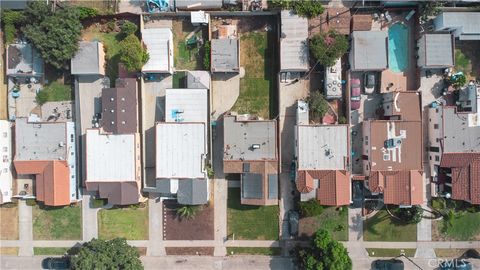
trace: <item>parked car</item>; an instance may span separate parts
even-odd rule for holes
[[[51,257],[44,259],[42,262],[42,268],[47,269],[70,269],[70,259],[67,257]]]
[[[364,91],[366,94],[370,94],[374,93],[376,84],[376,77],[374,73],[365,73],[364,76]]]
[[[372,264],[372,269],[375,270],[404,270],[404,265],[403,261],[396,259],[391,259],[389,260],[375,260]]]
[[[290,177],[292,182],[295,183],[296,177],[296,160],[294,160],[296,159],[292,160],[290,167]]]
[[[471,263],[465,260],[459,259],[454,259],[450,260],[446,260],[440,263],[439,268],[442,270],[471,270],[473,269]]]
[[[360,80],[357,78],[353,78],[350,80],[351,92],[351,98],[350,96],[351,102],[351,110],[356,110],[360,108],[361,93],[360,86]]]
[[[294,236],[298,234],[299,220],[299,213],[293,210],[290,210],[288,213],[289,231],[290,235]]]

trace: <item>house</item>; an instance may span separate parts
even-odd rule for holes
[[[126,205],[135,204],[144,200],[140,192],[141,186],[141,158],[140,137],[139,133],[123,134],[111,134],[105,133],[100,129],[87,129],[86,134],[86,176],[85,183],[87,191],[98,192],[98,198],[107,199],[109,204],[116,205]]]
[[[238,116],[228,115],[224,117],[224,145],[223,164],[225,173],[240,174],[241,203],[251,205],[276,205],[278,202],[278,176],[277,123],[275,120],[253,120],[248,116]]]
[[[452,33],[454,37],[460,40],[480,40],[480,24],[478,23],[480,20],[480,12],[445,12],[440,13],[434,20],[435,31],[447,31]]]
[[[363,168],[363,175],[369,178],[364,185],[371,191],[373,195],[383,194],[383,199],[385,204],[390,204],[406,206],[423,204],[423,163],[422,158],[423,154],[422,147],[422,122],[417,120],[416,121],[396,120],[368,120],[363,122],[362,128],[363,144],[362,150]]]
[[[18,197],[30,197],[35,196],[37,200],[49,206],[59,206],[68,205],[79,200],[79,196],[77,192],[75,126],[74,122],[30,122],[25,118],[17,118],[15,122],[15,149],[14,166],[19,179],[17,182],[18,192]],[[33,177],[31,181],[19,180],[27,178],[29,175]]]
[[[212,10],[221,9],[223,4],[223,0],[175,0],[175,8],[179,10]]]
[[[325,94],[326,99],[341,99],[342,97],[342,80],[341,76],[342,72],[341,63],[341,58],[340,58],[338,59],[337,59],[334,65],[330,67],[326,67],[324,84]]]
[[[295,14],[288,10],[283,10],[281,13],[281,26],[280,49],[280,68],[281,72],[304,72],[308,71],[309,67],[308,31],[308,20]]]
[[[0,147],[2,155],[2,158],[0,162],[0,204],[11,202],[13,191],[12,186],[13,188],[12,167],[12,136],[11,138],[12,128],[10,122],[6,120],[0,120]]]
[[[105,132],[115,134],[132,134],[138,132],[138,117],[137,86],[137,82],[135,78],[126,78],[122,79],[117,79],[115,88],[106,88],[102,89],[102,95],[101,99],[102,103],[102,110],[101,125]]]
[[[297,124],[295,128],[295,135],[296,139],[295,146],[296,168],[296,186],[300,194],[301,201],[306,201],[312,199],[318,200],[320,204],[334,206],[349,205],[351,201],[351,191],[350,174],[348,170],[349,164],[349,129],[347,125],[313,125],[309,124],[308,111],[308,104],[303,101],[297,101]]]
[[[142,39],[147,49],[149,55],[149,59],[146,64],[142,68],[142,72],[147,73],[166,73],[173,74],[174,65],[173,54],[174,45],[173,44],[173,35],[171,29],[167,28],[147,28],[141,30]]]
[[[403,91],[399,92],[395,91],[396,92],[388,92],[382,94],[382,107],[384,112],[384,116],[390,120],[420,121],[422,116],[421,103],[421,99],[420,92],[412,91]]]
[[[71,75],[105,75],[105,55],[104,48],[102,43],[97,41],[80,41],[79,44],[79,48],[75,55],[71,60]]]
[[[213,72],[238,73],[239,71],[240,56],[239,53],[239,42],[240,42],[238,38],[224,38],[220,39],[211,39],[211,71]]]
[[[24,77],[34,77],[38,78],[43,76],[44,72],[44,64],[43,60],[37,50],[29,43],[23,43],[16,43],[8,45],[6,52],[7,66],[6,71],[6,75],[10,77],[15,77],[19,78]]]
[[[164,197],[176,197],[178,203],[185,205],[198,205],[207,203],[209,196],[209,182],[206,167],[206,163],[208,151],[207,129],[208,121],[208,89],[167,89],[165,97],[165,122],[157,123],[155,129],[156,143],[156,187],[145,189],[147,191],[159,193]]]
[[[388,65],[387,56],[387,49],[388,45],[387,36],[387,31],[353,31],[351,37],[352,39],[349,57],[350,66],[352,71],[379,71],[387,69]]]
[[[423,34],[417,42],[418,51],[417,54],[418,55],[417,64],[420,67],[424,69],[437,69],[450,67],[454,67],[454,39],[451,34],[437,33],[429,33],[427,34]]]

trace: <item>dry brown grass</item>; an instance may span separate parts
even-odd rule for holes
[[[19,236],[18,235],[18,207],[16,206],[14,207],[8,208],[4,207],[0,207],[0,239],[3,240],[17,240]]]
[[[18,254],[18,248],[16,247],[0,247],[0,255],[10,255],[17,256]]]

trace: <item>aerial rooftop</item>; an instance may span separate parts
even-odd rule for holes
[[[80,41],[79,44],[79,48],[76,54],[71,60],[71,74],[76,75],[105,75],[105,57],[104,48],[101,42],[95,41]]]
[[[142,36],[142,40],[145,44],[147,48],[149,55],[149,59],[142,69],[143,72],[162,73],[173,73],[173,49],[173,35],[171,29],[167,28],[147,28],[141,30]]]
[[[194,122],[207,123],[208,115],[208,93],[207,89],[166,89],[165,100],[165,122]]]
[[[467,113],[457,113],[455,107],[448,107],[442,106],[443,110],[443,152],[447,153],[450,152],[480,152],[480,126],[469,126],[469,120],[468,122],[469,114]]]
[[[350,65],[352,70],[382,70],[388,68],[387,55],[387,31],[354,31],[352,34],[352,47],[350,53]]]
[[[116,84],[116,88],[106,88],[102,89],[102,110],[101,127],[107,132],[117,134],[121,134],[136,133],[138,129],[138,119],[137,96],[137,81],[133,78],[126,78],[124,79],[117,79]]]
[[[211,68],[212,72],[239,72],[239,39],[233,39],[228,38],[224,39],[211,39]]]
[[[286,71],[304,71],[308,70],[309,66],[308,31],[308,21],[307,19],[294,14],[288,10],[283,10],[281,13],[281,30],[280,53],[280,69]]]
[[[7,67],[6,74],[12,76],[31,75],[41,76],[44,72],[43,60],[38,52],[34,49],[32,45],[28,43],[15,43],[8,46],[6,55],[7,63]]]

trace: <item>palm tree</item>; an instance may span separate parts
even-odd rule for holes
[[[197,205],[183,205],[176,209],[177,216],[181,218],[189,219],[193,219],[199,210],[201,208]]]

